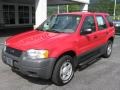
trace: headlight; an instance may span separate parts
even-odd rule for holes
[[[39,59],[44,58],[48,58],[48,50],[37,50],[31,49],[27,51],[27,56],[32,59]]]

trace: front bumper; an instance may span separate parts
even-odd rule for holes
[[[23,74],[27,75],[28,76],[35,77],[39,77],[44,79],[48,79],[51,78],[52,73],[55,62],[55,58],[42,59],[38,60],[31,60],[33,59],[26,60],[22,60],[22,59],[20,56],[19,58],[9,54],[3,51],[2,54],[2,61],[6,64],[12,67],[14,69],[18,71]],[[8,64],[8,60],[13,60],[11,61],[12,63],[11,65],[10,63]]]

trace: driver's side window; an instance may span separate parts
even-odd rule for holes
[[[83,31],[87,29],[92,29],[92,32],[96,31],[95,23],[94,18],[93,16],[87,16],[84,21],[81,31],[81,33],[85,32]]]

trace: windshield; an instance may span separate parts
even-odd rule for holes
[[[52,16],[45,21],[42,25],[37,28],[37,30],[40,30],[52,32],[69,32],[67,33],[75,32],[75,30],[80,21],[81,17],[82,16],[72,15],[54,15]]]

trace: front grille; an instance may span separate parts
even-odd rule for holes
[[[6,53],[10,54],[14,56],[19,57],[22,55],[22,51],[20,50],[9,47],[6,47]]]

